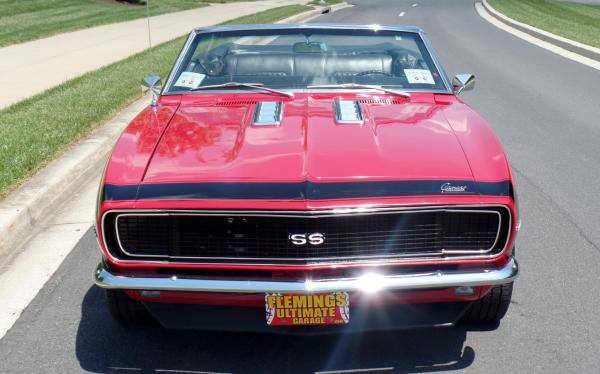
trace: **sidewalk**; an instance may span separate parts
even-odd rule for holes
[[[62,34],[25,43],[0,48],[0,86],[3,92],[0,96],[0,109],[103,66],[123,59],[148,47],[148,38],[147,19],[139,19],[131,21],[106,25]],[[280,6],[296,4],[304,4],[309,0],[262,0],[262,1],[216,4],[206,7],[162,15],[150,18],[151,40],[153,46],[186,34],[196,27],[213,25],[232,19]]]
[[[138,112],[148,105],[150,98],[147,94],[124,109],[48,165],[6,198],[0,202],[0,285],[0,297],[4,308],[0,310],[0,340],[19,317],[22,312],[57,269],[68,254],[93,223],[96,196],[102,166],[117,137]],[[295,15],[280,21],[282,23],[296,23],[305,22],[321,14],[322,8]],[[332,12],[349,6],[344,3],[329,7]]]

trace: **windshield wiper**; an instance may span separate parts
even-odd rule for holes
[[[410,98],[411,94],[407,92],[394,90],[383,87],[379,85],[369,85],[353,83],[346,83],[344,84],[333,84],[311,85],[307,86],[307,88],[325,88],[323,89],[330,88],[337,88],[360,89],[369,89],[376,90],[391,94],[400,96],[406,98]]]
[[[267,92],[284,96],[290,98],[294,97],[293,93],[290,93],[269,88],[260,83],[246,83],[232,82],[228,82],[223,84],[202,86],[190,89],[193,91],[225,88],[252,88],[262,90]]]

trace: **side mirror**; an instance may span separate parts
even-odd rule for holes
[[[453,79],[452,84],[454,93],[457,95],[464,91],[472,90],[475,85],[475,76],[472,74],[457,74]]]
[[[142,83],[142,87],[152,92],[152,100],[151,105],[156,106],[157,101],[161,91],[161,78],[155,75],[151,75],[143,78]]]

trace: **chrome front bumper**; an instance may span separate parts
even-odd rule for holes
[[[512,258],[507,264],[500,268],[494,268],[475,271],[443,271],[390,275],[379,275],[370,273],[358,278],[338,279],[314,279],[294,281],[284,281],[240,280],[184,277],[136,277],[115,275],[108,271],[101,262],[94,271],[94,281],[97,286],[110,289],[173,291],[201,292],[240,293],[294,293],[317,292],[353,291],[374,292],[385,290],[411,290],[468,286],[487,286],[503,284],[511,282],[515,279],[518,273],[518,265],[516,259]]]

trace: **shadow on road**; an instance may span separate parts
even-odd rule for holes
[[[475,358],[475,351],[470,347],[464,345],[468,329],[464,327],[414,330],[400,332],[318,336],[299,336],[223,333],[167,330],[157,325],[142,327],[124,327],[112,320],[105,304],[103,291],[95,286],[88,290],[82,303],[82,316],[76,338],[76,353],[78,361],[84,370],[99,373],[174,373],[181,372],[258,373],[311,373],[322,370],[340,370],[393,367],[393,373],[410,372],[430,372],[462,369],[471,365]]]

